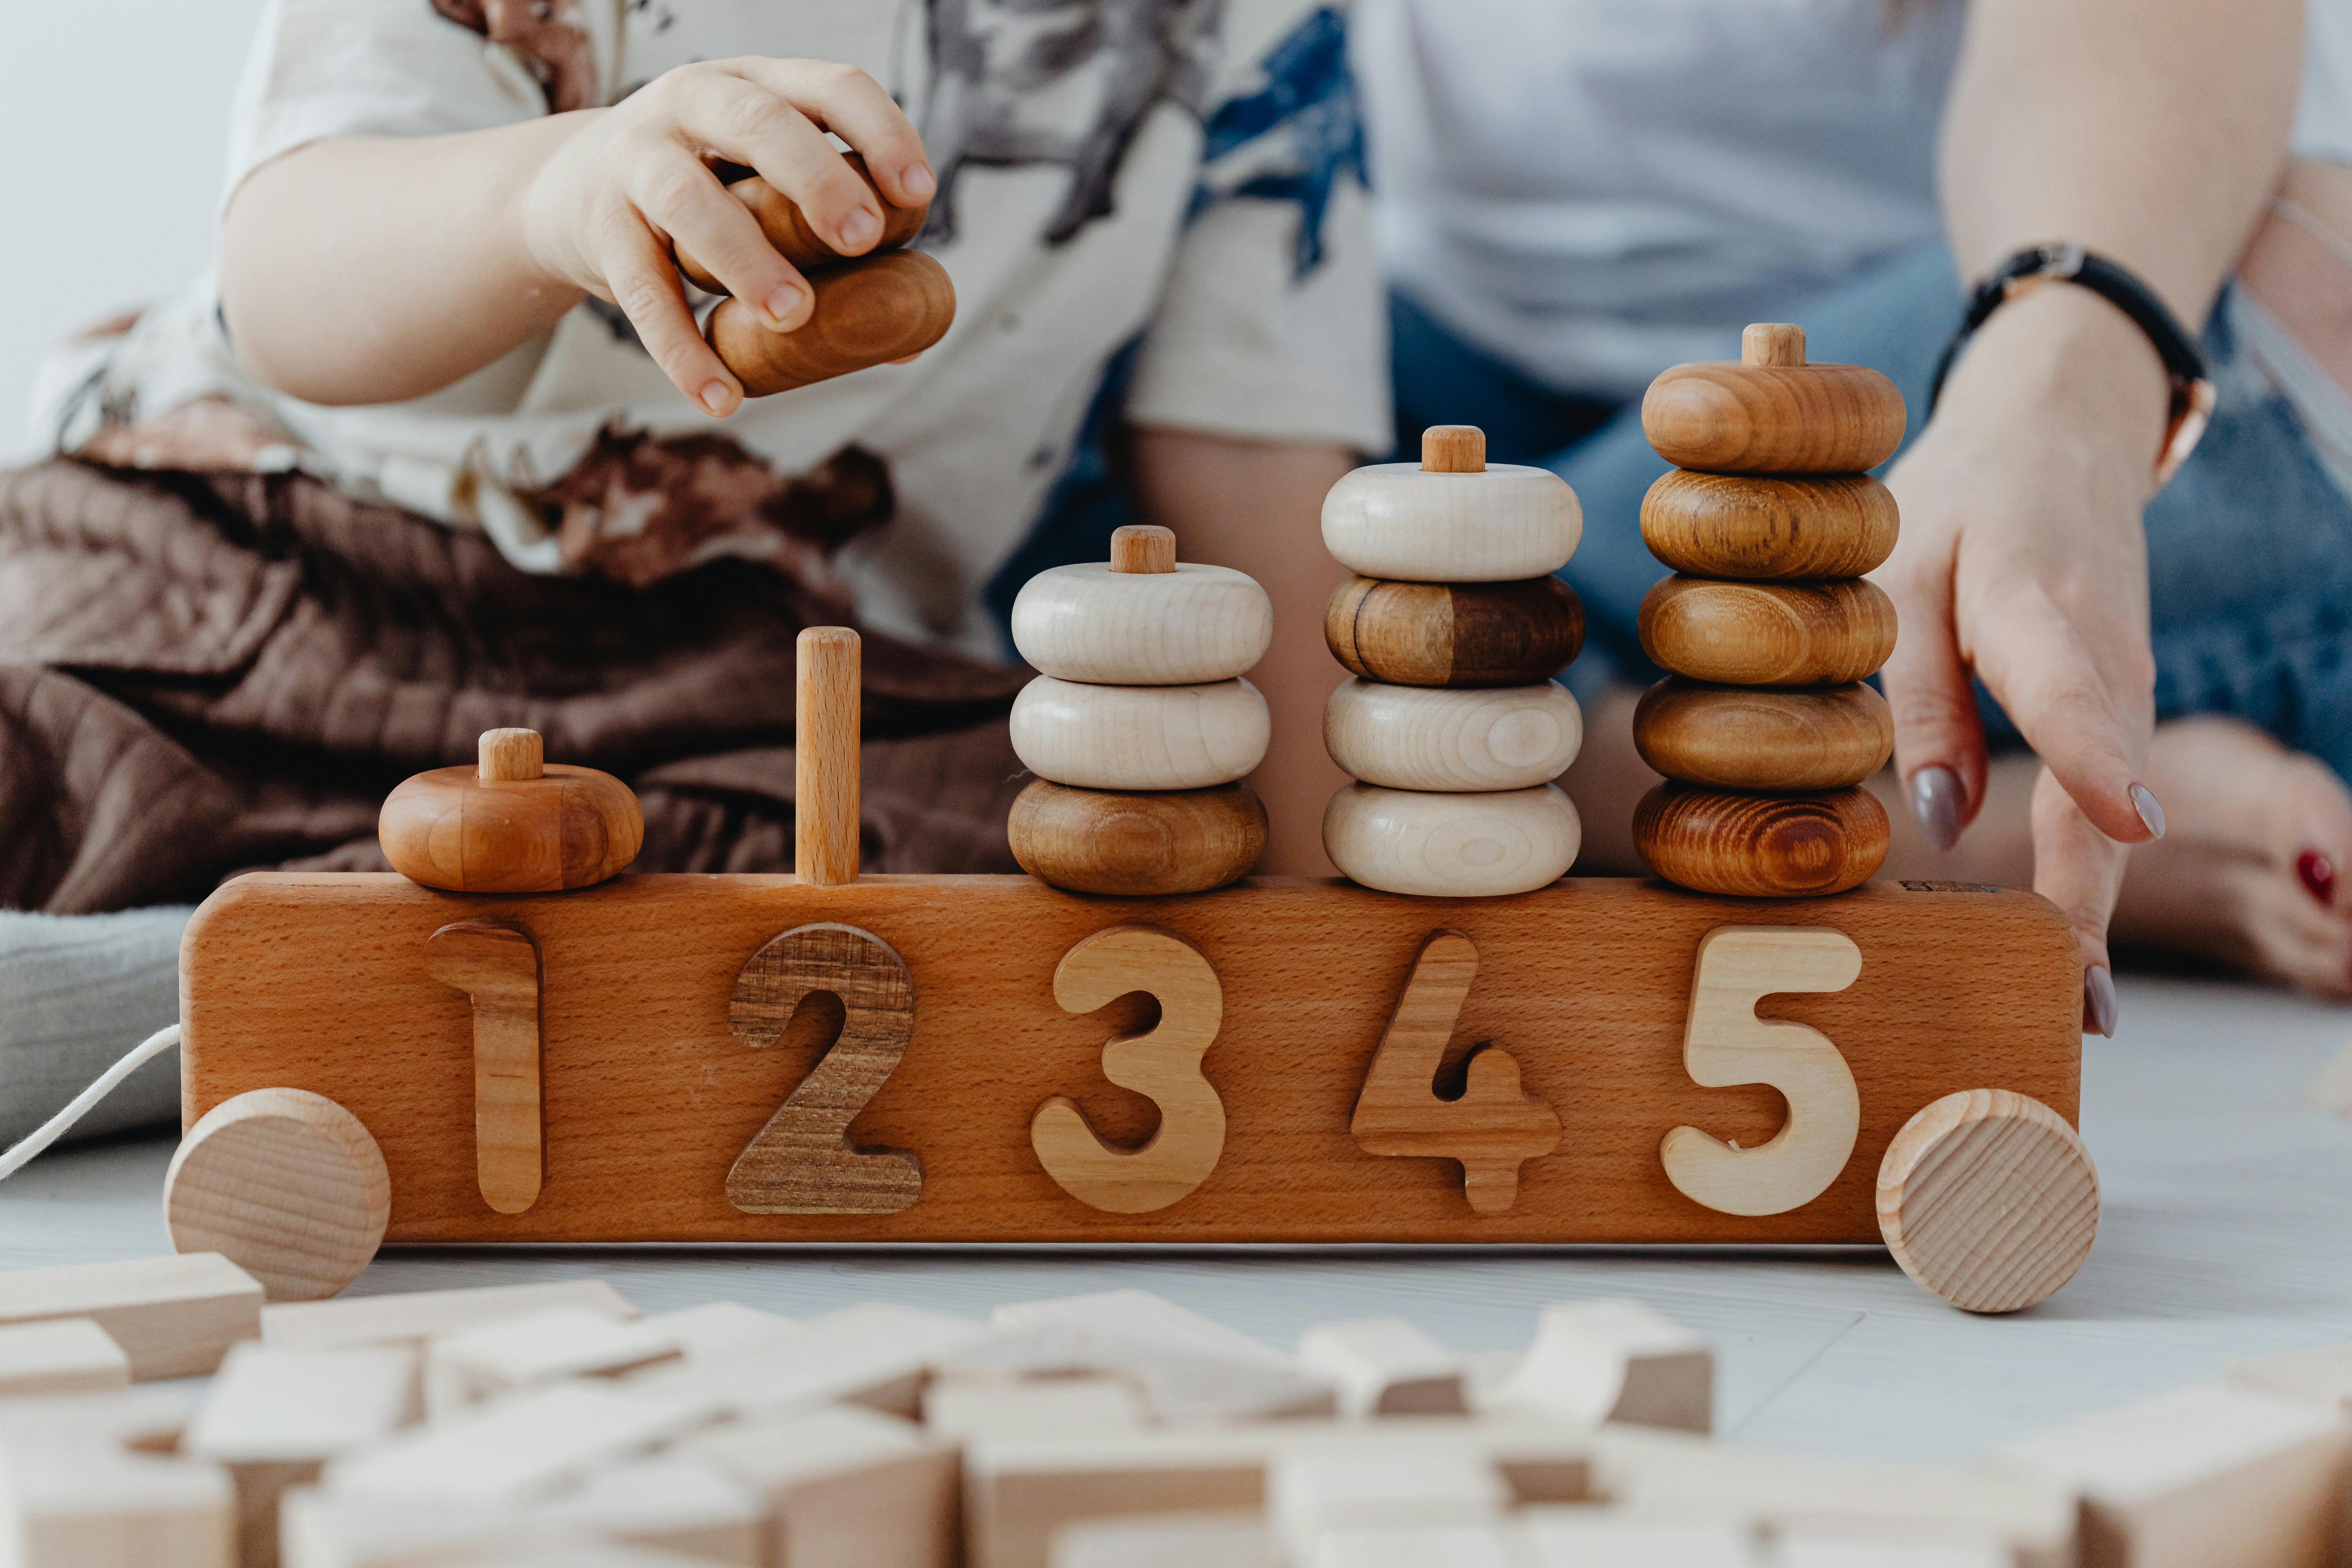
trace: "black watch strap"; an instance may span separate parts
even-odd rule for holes
[[[2171,385],[2171,398],[2165,437],[2155,466],[2158,487],[2168,480],[2202,437],[2216,395],[2200,350],[2169,307],[2130,270],[2074,243],[2053,242],[2020,250],[1975,285],[1964,320],[1938,360],[1930,396],[1931,419],[1951,366],[1975,332],[2002,303],[2045,281],[2066,281],[2089,289],[2112,303],[2137,325],[2158,353]]]

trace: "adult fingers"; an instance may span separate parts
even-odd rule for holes
[[[2091,822],[2054,773],[2045,765],[2037,778],[2031,808],[2036,890],[2057,905],[2074,930],[2084,966],[2084,1026],[2086,1031],[2112,1037],[2117,1022],[2117,1000],[2107,944],[2108,925],[2129,850]]]
[[[1887,586],[1895,602],[1901,635],[1882,675],[1895,725],[1896,765],[1912,807],[1928,841],[1938,850],[1949,850],[1983,801],[1988,754],[1968,668],[1959,652],[1952,619],[1948,573],[1922,584],[1897,580]]]
[[[822,130],[789,100],[761,84],[734,73],[695,73],[682,86],[677,113],[679,129],[699,147],[751,167],[773,187],[797,203],[817,236],[844,255],[861,255],[879,241],[884,226],[880,205],[873,189],[852,169]]]
[[[742,403],[742,386],[702,337],[685,301],[677,273],[666,250],[642,223],[616,223],[604,246],[600,268],[612,300],[628,316],[647,353],[685,395],[716,417],[730,414]]]
[[[868,169],[888,200],[903,207],[926,205],[935,193],[936,180],[920,137],[901,108],[869,74],[854,67],[818,61],[753,58],[730,62],[730,68],[785,100],[823,128],[837,135],[866,158]]]
[[[625,187],[646,218],[669,237],[676,251],[689,255],[730,293],[763,312],[771,328],[789,331],[805,324],[814,296],[801,272],[770,245],[756,216],[721,185],[702,161],[681,148],[665,143],[633,172]]]

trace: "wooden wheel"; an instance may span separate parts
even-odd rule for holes
[[[382,1242],[389,1217],[389,1173],[375,1141],[355,1116],[330,1099],[300,1089],[269,1088],[238,1094],[215,1106],[188,1131],[166,1173],[164,1192],[165,1220],[176,1252],[220,1252],[259,1281],[270,1301],[309,1300],[336,1295],[368,1265]]]
[[[1877,1175],[1876,1203],[1882,1234],[1897,1262],[1925,1289],[1969,1311],[1993,1313],[2017,1310],[2044,1300],[2071,1279],[2089,1254],[2098,1225],[2099,1192],[2096,1171],[2076,1130],[2039,1100],[2007,1090],[1981,1089],[1948,1094],[1914,1114],[1889,1145]]]

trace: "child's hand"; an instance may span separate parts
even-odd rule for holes
[[[697,331],[673,262],[673,248],[688,251],[775,331],[791,331],[805,323],[814,297],[800,272],[769,244],[753,215],[721,184],[705,160],[714,156],[749,166],[799,205],[819,235],[845,255],[864,254],[882,237],[884,222],[873,191],[825,137],[832,131],[860,153],[882,194],[897,205],[919,206],[929,201],[936,184],[919,135],[885,90],[861,69],[823,62],[753,58],[687,66],[667,72],[614,107],[562,117],[579,123],[530,179],[521,205],[524,243],[541,271],[620,306],[647,350],[680,391],[714,416],[726,416],[741,404],[742,387]]]

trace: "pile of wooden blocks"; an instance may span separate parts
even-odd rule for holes
[[[1837,1463],[1711,1442],[1712,1363],[1705,1341],[1633,1301],[1586,1301],[1547,1308],[1524,1353],[1464,1358],[1400,1321],[1320,1325],[1289,1355],[1140,1290],[1016,1304],[983,1322],[881,1303],[797,1321],[726,1301],[645,1317],[604,1282],[576,1281],[265,1306],[259,1285],[216,1254],[0,1274],[0,1563],[31,1568],[2063,1568],[2067,1565],[2329,1564],[2343,1562],[2352,1348],[2237,1363],[2224,1386],[2190,1388],[1944,1468]]]

